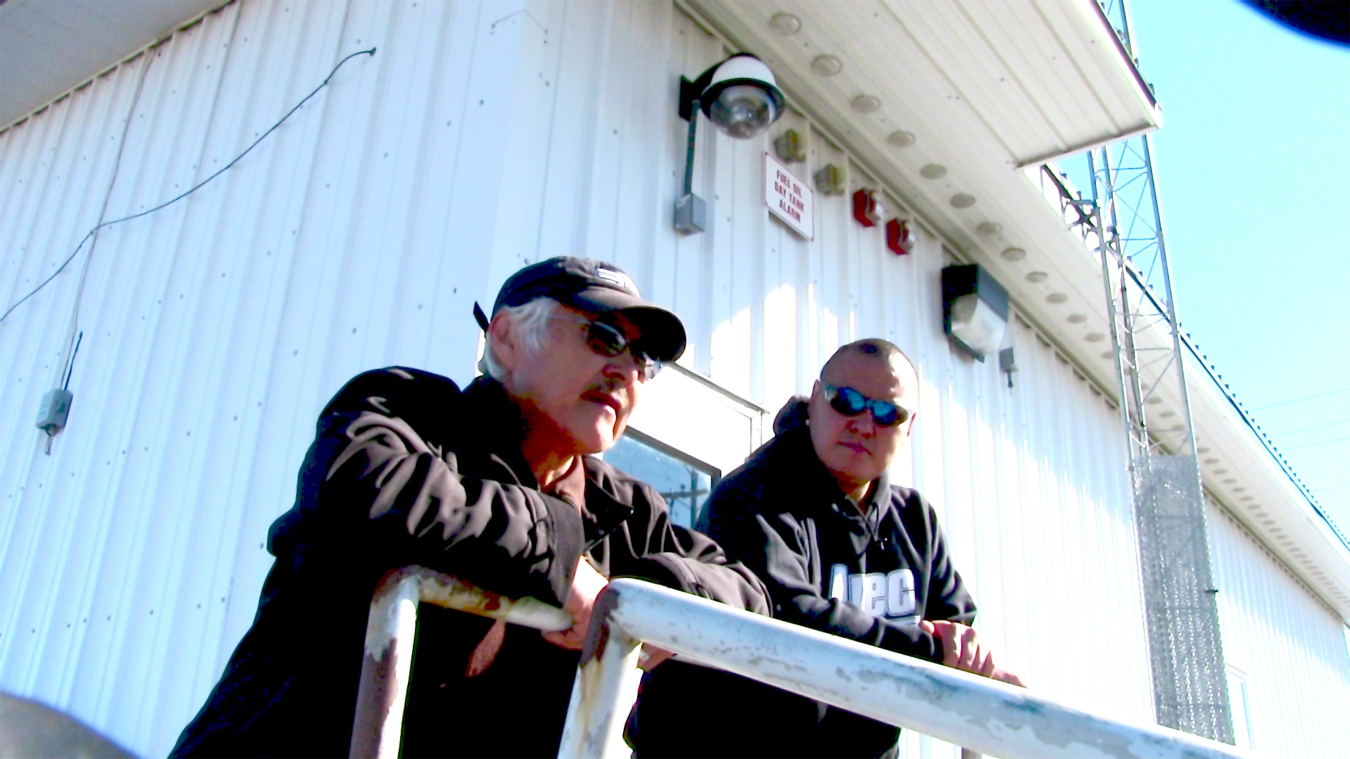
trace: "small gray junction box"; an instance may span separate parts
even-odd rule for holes
[[[54,435],[65,427],[73,398],[73,394],[66,389],[54,389],[44,395],[39,411],[36,426],[49,435]]]

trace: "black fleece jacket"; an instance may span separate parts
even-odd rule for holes
[[[377,582],[388,571],[411,563],[448,573],[508,597],[533,596],[560,606],[568,595],[577,558],[584,552],[603,575],[637,577],[766,614],[764,586],[746,569],[728,562],[712,540],[670,524],[667,506],[654,489],[591,457],[585,460],[584,508],[541,492],[519,449],[523,433],[519,410],[498,382],[481,378],[462,391],[449,379],[414,369],[392,368],[365,373],[351,380],[323,410],[314,442],[301,468],[295,506],[271,525],[268,548],[277,559],[265,582],[255,620],[230,659],[220,681],[171,754],[175,756],[346,756],[349,747],[370,599]],[[579,655],[544,642],[538,631],[509,624],[500,651],[483,675],[464,676],[471,653],[488,632],[492,620],[422,604],[404,724],[403,756],[556,756]]]
[[[775,437],[719,483],[709,497],[701,524],[732,558],[745,562],[767,585],[776,618],[940,664],[942,644],[917,626],[922,619],[972,623],[976,606],[951,563],[933,508],[914,490],[890,484],[886,474],[873,484],[865,515],[849,500],[814,452],[806,422],[806,401],[798,397],[785,406],[775,421]],[[899,729],[723,672],[672,661],[649,674],[630,727],[630,739],[641,756],[884,756],[894,751]],[[735,722],[710,717],[681,725],[670,714],[690,700],[725,702]]]

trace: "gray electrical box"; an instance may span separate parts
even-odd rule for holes
[[[1009,389],[1013,387],[1013,374],[1019,370],[1015,360],[1014,349],[1010,347],[1002,350],[998,352],[999,363],[1001,371],[1006,372]]]
[[[703,200],[694,194],[686,194],[677,200],[674,216],[674,227],[681,235],[688,235],[703,232],[707,227],[706,207]]]
[[[37,419],[36,426],[50,436],[59,432],[66,424],[73,398],[73,394],[67,390],[61,389],[54,389],[45,394],[42,401]]]

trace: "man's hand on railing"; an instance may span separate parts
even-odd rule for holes
[[[989,675],[992,679],[1023,688],[1029,688],[1016,674],[1001,668],[996,668],[993,674]]]
[[[980,640],[977,632],[969,626],[949,621],[934,621],[924,620],[920,622],[921,629],[941,640],[944,653],[944,665],[1021,687],[1027,687],[1016,674],[998,667],[991,651]]]
[[[596,570],[583,555],[579,560],[569,595],[563,609],[571,615],[573,622],[572,628],[559,632],[546,632],[542,634],[545,640],[559,647],[575,650],[582,650],[585,641],[596,596],[606,587],[608,580]]]

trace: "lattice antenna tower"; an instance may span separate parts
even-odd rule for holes
[[[1092,150],[1088,155],[1092,200],[1079,202],[1081,213],[1090,214],[1100,250],[1106,302],[1120,386],[1122,419],[1127,435],[1128,458],[1138,540],[1156,719],[1162,725],[1230,743],[1234,740],[1216,598],[1207,546],[1203,492],[1195,442],[1178,324],[1156,187],[1150,135],[1143,134]],[[1101,6],[1137,65],[1138,56],[1130,36],[1130,19],[1125,0],[1102,0]]]

